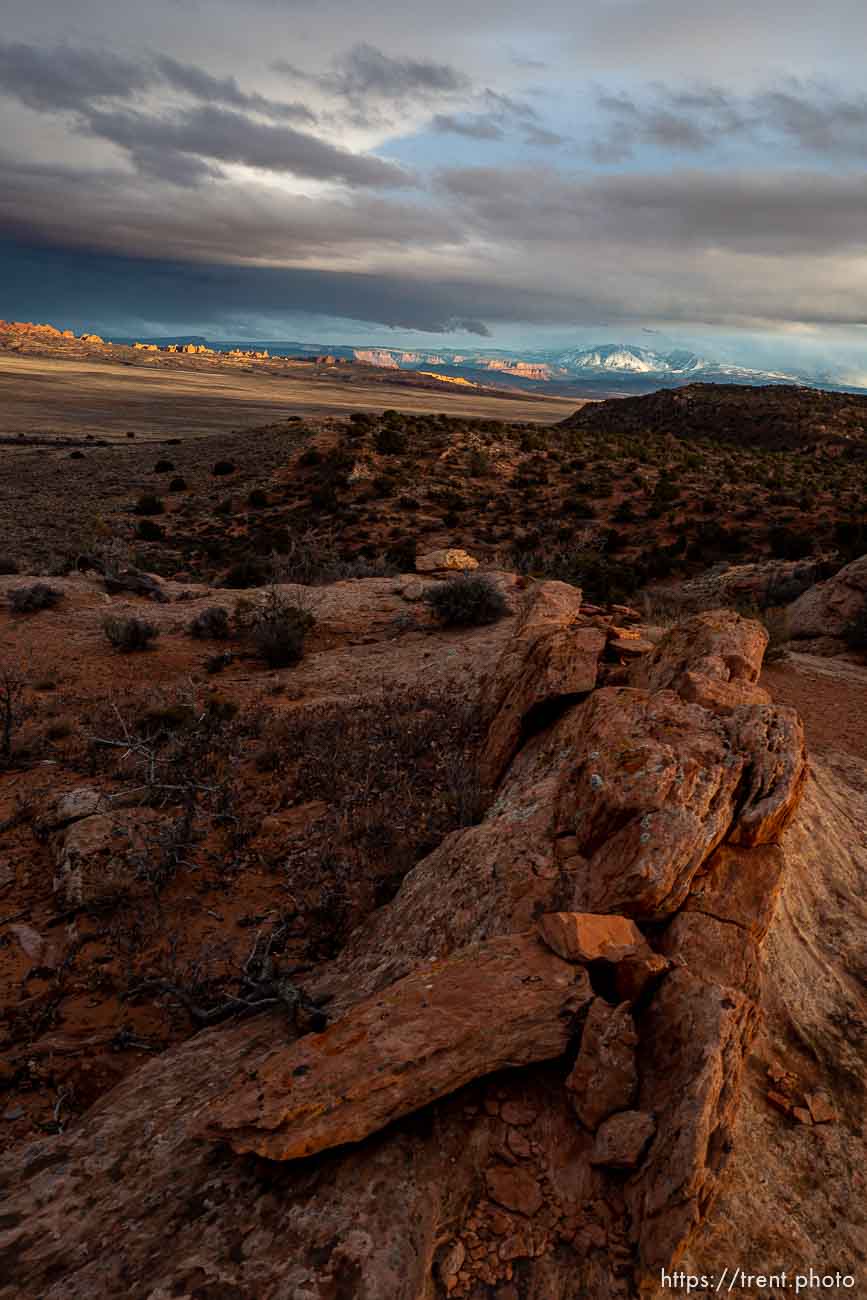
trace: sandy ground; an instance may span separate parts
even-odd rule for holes
[[[867,762],[867,666],[838,658],[824,658],[790,651],[783,660],[765,667],[760,681],[772,694],[775,701],[795,707],[804,720],[808,749],[812,752],[831,750],[852,755]]]
[[[573,413],[583,403],[578,399],[478,395],[445,385],[435,390],[382,381],[340,381],[312,369],[303,375],[266,371],[248,374],[236,370],[149,369],[142,365],[94,361],[0,355],[0,436],[14,436],[20,433],[119,438],[133,430],[138,437],[195,436],[279,420],[289,415],[346,415],[353,411],[395,408],[409,412],[443,412],[449,415],[553,423]]]

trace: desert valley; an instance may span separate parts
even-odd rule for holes
[[[0,1089],[4,1140],[0,1296],[142,1296],[551,1300],[665,1295],[667,1275],[699,1278],[690,1294],[711,1295],[737,1248],[761,1272],[803,1276],[827,1259],[822,1295],[845,1296],[865,1262],[867,679],[867,545],[864,534],[867,398],[801,388],[700,385],[595,403],[460,386],[363,365],[147,352],[18,325],[0,328],[2,554],[0,575]]]

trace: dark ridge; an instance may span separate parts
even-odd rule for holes
[[[824,444],[862,442],[867,449],[867,397],[785,385],[750,386],[700,383],[673,390],[660,390],[643,396],[612,399],[584,407],[562,423],[560,427],[614,434],[666,433],[683,440],[702,438],[767,450],[804,450]]]

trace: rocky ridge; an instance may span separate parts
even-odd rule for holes
[[[393,901],[375,912],[332,963],[307,979],[305,994],[328,1007],[330,1026],[301,1036],[271,1017],[208,1030],[141,1068],[65,1133],[7,1159],[0,1295],[58,1297],[84,1291],[158,1298],[172,1294],[261,1295],[307,1300],[353,1295],[365,1300],[442,1295],[516,1297],[630,1297],[655,1292],[660,1270],[679,1260],[707,1220],[731,1155],[745,1061],[759,1024],[763,947],[787,865],[780,842],[805,790],[807,768],[800,720],[756,687],[767,634],[730,611],[701,614],[675,629],[653,650],[600,663],[606,644],[638,638],[582,606],[574,587],[533,585],[483,687],[487,759],[498,790],[484,821],[450,835],[409,873]],[[97,803],[55,820],[54,836],[104,816]]]

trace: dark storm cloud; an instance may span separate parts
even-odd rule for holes
[[[106,51],[60,46],[41,48],[18,42],[0,43],[0,92],[14,97],[35,111],[85,110],[94,103],[109,99],[128,100],[136,94],[162,86],[168,86],[203,102],[226,105],[278,119],[315,121],[315,116],[307,106],[299,103],[288,103],[243,92],[234,77],[218,78],[194,65],[182,63],[166,55],[145,55],[135,62]]]
[[[274,262],[326,257],[338,248],[346,258],[362,257],[374,248],[388,254],[410,250],[421,253],[440,244],[458,245],[463,237],[459,222],[442,207],[383,197],[375,193],[355,191],[350,198],[293,195],[274,189],[250,193],[223,180],[200,191],[171,192],[147,178],[113,169],[85,169],[24,163],[0,156],[0,237],[35,238],[44,244],[163,258],[235,262],[261,257]]]
[[[291,127],[266,124],[215,106],[203,106],[160,117],[140,112],[87,110],[82,116],[83,124],[90,133],[125,149],[140,169],[168,179],[161,165],[165,159],[171,169],[177,156],[196,156],[319,180],[333,180],[360,187],[410,187],[414,182],[412,176],[398,165],[370,156],[355,154]]]
[[[724,142],[738,144],[776,141],[790,144],[796,149],[830,159],[867,158],[867,96],[844,96],[830,88],[791,80],[783,86],[743,98],[716,87],[676,90],[660,85],[650,86],[642,93],[599,91],[596,104],[607,124],[592,140],[591,152],[599,162],[618,163],[632,157],[647,145],[669,151],[699,153]]]
[[[489,308],[501,319],[508,308],[505,294],[493,286],[480,295],[477,287],[467,283],[416,283],[410,277],[343,274],[327,271],[266,269],[135,260],[102,254],[0,242],[0,278],[4,283],[4,307],[11,318],[27,315],[61,321],[78,317],[84,302],[92,319],[123,316],[135,320],[159,320],[168,325],[197,318],[211,319],[216,325],[239,314],[254,313],[259,318],[281,318],[286,312],[320,314],[376,322],[393,327],[445,334],[460,329],[485,337],[489,333],[483,317]],[[473,300],[481,311],[463,315],[455,306]]]
[[[163,192],[136,176],[24,166],[0,160],[0,237],[40,242],[49,265],[51,247],[78,248],[83,264],[130,266],[113,281],[118,315],[139,294],[141,319],[231,319],[233,309],[267,314],[303,310],[425,331],[478,330],[507,322],[559,325],[625,320],[695,320],[712,301],[717,322],[806,320],[820,323],[861,321],[866,314],[863,289],[846,256],[863,256],[867,242],[862,215],[867,205],[867,178],[798,173],[775,178],[745,173],[734,183],[717,174],[693,172],[681,175],[561,178],[551,169],[462,169],[444,173],[428,206],[355,193],[350,201],[310,199],[274,191],[253,198],[224,181],[166,202]],[[171,258],[180,269],[166,302],[159,306],[150,286],[168,282],[160,269]],[[93,315],[106,316],[112,280],[106,275],[98,314],[85,281],[74,280]],[[59,302],[72,302],[70,284],[46,273],[42,277]],[[0,314],[28,314],[11,306],[13,282],[0,275],[4,305]],[[477,242],[486,249],[483,260],[460,253]],[[23,295],[28,275],[19,267],[16,284]],[[237,265],[245,259],[272,262],[270,266]]]

